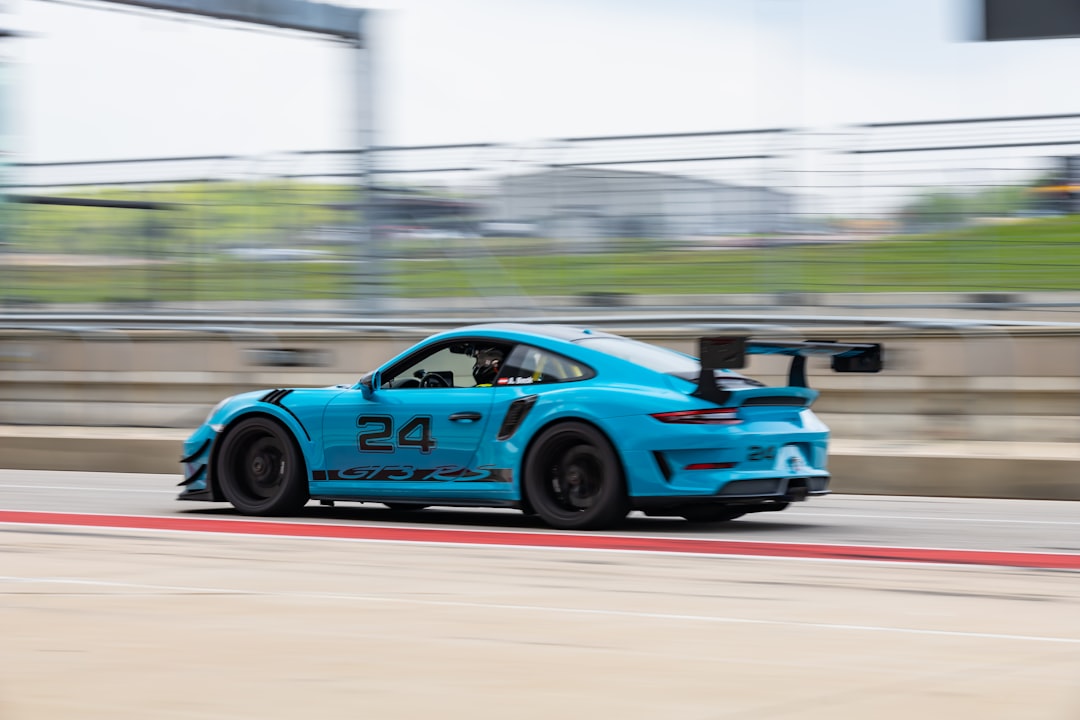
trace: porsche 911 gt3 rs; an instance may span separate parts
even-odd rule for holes
[[[461,328],[429,337],[352,384],[323,388],[268,389],[224,399],[184,444],[182,500],[227,501],[245,515],[285,515],[298,512],[309,500],[381,503],[398,509],[437,506],[510,507],[533,513],[553,528],[595,529],[613,526],[633,510],[700,521],[730,520],[749,513],[782,510],[793,502],[828,493],[827,429],[809,408],[818,394],[806,385],[806,357],[828,356],[836,372],[876,372],[882,369],[882,349],[876,344],[765,341],[741,337],[701,337],[698,358],[610,333],[555,325],[489,324]],[[748,354],[780,354],[792,358],[787,387],[769,387],[739,372]]]

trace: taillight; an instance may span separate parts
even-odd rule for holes
[[[707,470],[730,469],[736,467],[737,463],[733,462],[714,462],[712,463],[694,463],[686,466],[685,470]]]
[[[736,416],[737,408],[712,408],[710,409],[681,411],[651,414],[652,417],[666,423],[693,424],[726,425],[734,425],[743,422]]]

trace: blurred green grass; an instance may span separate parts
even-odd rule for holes
[[[204,245],[185,254],[141,256],[135,247],[130,254],[147,260],[144,264],[71,267],[61,263],[33,265],[0,264],[0,299],[32,302],[83,302],[344,299],[356,294],[358,283],[379,282],[387,294],[405,297],[489,295],[690,294],[788,292],[1003,292],[1080,290],[1080,216],[1065,216],[975,227],[942,233],[807,245],[778,243],[748,248],[665,249],[653,240],[612,240],[612,252],[573,253],[569,243],[507,238],[459,238],[436,241],[388,241],[388,258],[375,266],[344,262],[243,260],[213,252]]]

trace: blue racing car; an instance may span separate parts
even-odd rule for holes
[[[184,444],[182,500],[227,501],[245,515],[285,515],[297,512],[310,500],[382,503],[392,508],[415,509],[431,506],[516,507],[559,529],[598,529],[616,524],[632,510],[699,521],[730,520],[748,513],[783,510],[789,503],[828,493],[827,429],[809,408],[818,394],[807,386],[805,367],[808,356],[829,356],[834,371],[876,372],[882,369],[882,348],[876,344],[760,341],[742,337],[701,337],[699,358],[606,332],[552,325],[490,324],[467,327],[431,336],[350,385],[321,388],[273,389],[235,395],[222,401]],[[791,363],[787,387],[769,387],[739,372],[748,353],[790,355]]]

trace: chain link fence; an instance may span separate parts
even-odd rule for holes
[[[562,139],[522,145],[482,144],[379,148],[368,159],[353,151],[286,153],[255,158],[219,156],[14,165],[9,170],[7,222],[0,246],[0,302],[9,307],[71,304],[152,309],[342,312],[376,309],[474,307],[512,314],[524,307],[619,305],[641,297],[686,298],[838,293],[1069,293],[1080,290],[1080,162],[1080,114],[868,125],[829,132],[783,129]]]

